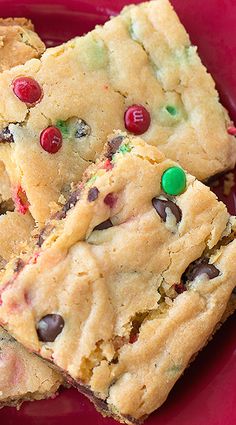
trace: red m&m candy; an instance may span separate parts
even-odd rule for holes
[[[42,95],[42,90],[40,86],[37,81],[32,78],[28,77],[17,77],[13,82],[13,91],[16,96],[23,102],[27,104],[32,105],[39,101],[41,99]]]
[[[62,135],[60,131],[57,127],[51,126],[45,129],[41,132],[40,139],[40,143],[43,149],[49,153],[53,154],[58,152],[62,145]]]
[[[126,111],[124,116],[125,126],[128,131],[134,134],[138,135],[142,134],[147,131],[150,125],[151,120],[150,115],[146,108],[141,105],[131,105]]]
[[[30,204],[27,198],[26,192],[24,191],[20,185],[19,184],[13,192],[13,199],[15,204],[16,210],[20,213],[24,215],[28,211]]]
[[[236,127],[232,125],[228,127],[227,130],[228,134],[235,136],[236,136]]]

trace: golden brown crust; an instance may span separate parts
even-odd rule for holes
[[[34,26],[31,20],[23,17],[19,18],[15,17],[14,18],[10,17],[6,18],[0,18],[0,26],[19,26],[29,30],[34,31]]]

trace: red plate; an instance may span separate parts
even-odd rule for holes
[[[235,330],[236,318],[232,317],[220,330],[209,345],[198,357],[175,387],[164,406],[155,413],[146,421],[147,425],[236,425],[236,339]],[[198,45],[201,58],[215,78],[224,103],[230,111],[232,118],[236,120],[236,0],[171,0],[191,36],[193,43]],[[35,22],[37,30],[50,46],[85,32],[93,28],[95,24],[102,23],[108,19],[109,15],[117,13],[124,5],[131,2],[127,0],[60,0],[56,1],[42,0],[0,0],[0,16],[25,16],[30,18]],[[111,425],[117,423],[110,419],[103,419],[95,410],[90,402],[75,390],[64,390],[56,399],[24,404],[18,413],[14,408],[6,408],[0,411],[0,425]],[[227,198],[222,195],[222,187],[217,189],[218,196],[226,203],[231,213],[236,213],[236,190]],[[132,0],[132,4],[140,2]]]

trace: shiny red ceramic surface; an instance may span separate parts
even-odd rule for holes
[[[224,324],[211,343],[205,348],[172,391],[166,403],[146,421],[146,425],[236,425],[236,317],[232,317]],[[193,43],[198,45],[201,58],[215,78],[222,100],[229,110],[232,118],[236,120],[236,0],[171,0],[190,35]],[[0,0],[0,16],[25,16],[33,19],[39,33],[50,46],[92,29],[97,24],[103,23],[109,16],[118,12],[129,0],[26,0]],[[6,408],[0,411],[0,425],[111,425],[117,423],[110,419],[103,419],[95,410],[90,402],[75,390],[64,390],[56,399],[31,403],[25,403],[18,412],[11,408]],[[222,195],[222,186],[215,189],[218,195],[227,205],[230,213],[236,213],[236,189],[227,198]],[[140,1],[134,0],[132,4]]]

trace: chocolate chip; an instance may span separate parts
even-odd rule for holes
[[[107,229],[111,227],[113,227],[113,225],[110,219],[107,220],[101,223],[94,228],[94,230],[103,230]]]
[[[15,207],[15,205],[12,199],[9,199],[0,203],[0,215],[6,214],[9,211],[14,211]]]
[[[68,203],[70,207],[71,208],[76,205],[76,204],[80,198],[81,192],[81,188],[80,190],[79,188],[75,190],[71,195],[68,201]]]
[[[37,244],[40,248],[42,246],[45,240],[49,235],[55,227],[51,224],[49,223],[43,227],[38,236]],[[59,214],[57,213],[51,217],[54,218],[52,219],[56,218],[56,214]]]
[[[79,200],[80,199],[81,189],[77,189],[71,194],[68,200],[61,210],[56,213],[54,217],[55,219],[60,220],[65,218],[68,211],[73,207],[74,207]]]
[[[188,276],[189,281],[192,281],[197,277],[203,274],[207,274],[207,275],[209,279],[213,279],[219,275],[220,273],[218,269],[212,264],[202,263],[195,265],[189,273]]]
[[[180,222],[182,217],[182,213],[179,207],[173,202],[169,200],[164,200],[156,198],[153,198],[152,200],[152,204],[158,214],[164,222],[166,222],[167,216],[166,209],[169,208],[176,219],[177,224],[178,223]]]
[[[18,273],[23,269],[25,265],[24,261],[20,258],[19,257],[16,261],[15,267],[14,268],[14,272]]]
[[[232,292],[234,294],[236,294],[236,287],[235,287]]]
[[[76,129],[77,127],[75,134],[75,138],[81,138],[87,136],[89,136],[91,132],[91,129],[89,125],[82,119],[78,119],[78,121],[76,123]]]
[[[64,319],[58,314],[49,314],[45,316],[38,322],[37,329],[37,333],[40,341],[45,342],[53,342],[60,333],[61,333],[64,326]]]
[[[72,193],[67,202],[64,206],[62,210],[62,212],[63,210],[66,214],[68,210],[69,210],[76,205],[76,204],[80,198],[81,191],[82,190],[78,189]]]
[[[40,248],[43,244],[44,242],[43,231],[41,234],[41,231],[38,237],[37,243],[36,243]]]
[[[36,244],[40,247],[43,245],[45,238],[44,239],[45,235],[45,228],[44,228],[40,231],[37,242]]]
[[[187,289],[183,283],[182,282],[174,284],[174,288],[177,293],[180,294],[187,290]]]
[[[93,187],[91,188],[90,188],[88,192],[88,196],[87,198],[89,202],[91,202],[95,201],[98,197],[99,191],[97,187]]]
[[[118,136],[108,141],[108,146],[107,151],[105,155],[107,158],[111,160],[113,155],[116,153],[120,146],[124,138],[122,137],[124,136]]]
[[[8,127],[4,128],[0,133],[0,143],[10,143],[14,142],[13,136],[10,131]]]

